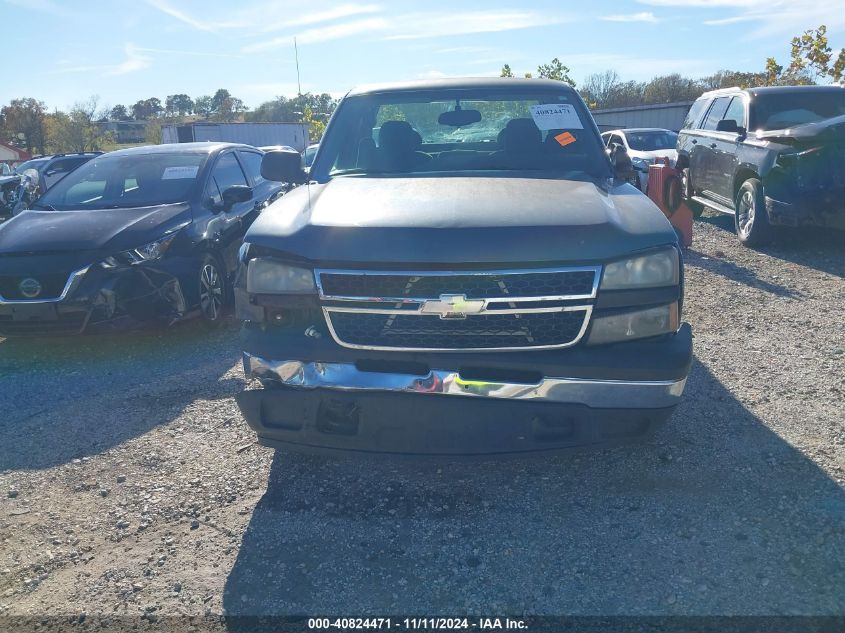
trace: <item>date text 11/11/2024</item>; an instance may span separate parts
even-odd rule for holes
[[[309,630],[387,630],[392,629],[421,630],[527,630],[528,626],[525,621],[517,619],[493,617],[467,618],[376,618],[309,618],[307,625]]]

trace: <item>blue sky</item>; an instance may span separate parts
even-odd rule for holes
[[[761,70],[768,55],[787,62],[791,36],[825,22],[832,46],[845,46],[845,0],[532,0],[336,0],[297,3],[289,0],[0,0],[0,20],[7,59],[0,67],[0,104],[21,96],[33,96],[60,110],[96,94],[103,105],[130,104],[144,98],[183,92],[193,97],[225,87],[252,107],[277,95],[295,95],[297,88],[292,37],[298,38],[303,91],[329,92],[339,96],[355,84],[427,77],[497,75],[504,62],[521,74],[557,56],[570,67],[576,81],[593,72],[614,68],[623,79],[643,79],[673,71],[697,77],[720,69]]]

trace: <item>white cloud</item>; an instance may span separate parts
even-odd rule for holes
[[[391,29],[394,33],[386,37],[387,40],[404,40],[484,33],[500,32],[544,26],[549,26],[571,21],[571,18],[530,11],[504,9],[500,10],[483,10],[449,14],[431,13],[427,14],[421,13],[400,15],[392,19]]]
[[[600,19],[605,21],[620,22],[636,22],[657,23],[658,21],[657,17],[651,12],[639,12],[632,14],[615,14],[601,17]]]
[[[351,36],[382,31],[390,27],[389,22],[383,18],[370,18],[310,29],[297,33],[278,37],[262,42],[253,43],[242,48],[243,53],[254,53],[293,45],[293,38],[297,37],[297,44],[311,44],[346,38]]]
[[[838,27],[845,27],[845,11],[843,11],[842,0],[638,0],[639,3],[651,6],[672,7],[679,9],[719,9],[725,16],[706,20],[705,24],[712,26],[721,26],[743,22],[749,22],[748,35],[754,37],[793,35],[825,23],[829,30]]]
[[[381,11],[380,5],[370,4],[365,5],[357,4],[345,4],[323,11],[299,16],[287,19],[279,23],[266,26],[262,29],[265,32],[287,28],[314,24],[367,14],[377,13]]]
[[[152,58],[148,56],[141,54],[141,50],[130,43],[125,43],[124,50],[126,58],[121,62],[113,64],[89,65],[81,65],[73,66],[62,63],[59,68],[51,71],[51,74],[79,73],[99,73],[104,77],[118,76],[127,74],[145,69],[151,66],[152,62]]]
[[[213,22],[202,20],[193,16],[182,10],[175,7],[165,0],[146,0],[147,4],[173,18],[197,30],[208,32],[214,32],[220,29],[242,27],[248,25],[243,21],[235,21]]]
[[[173,55],[179,55],[205,57],[224,58],[234,58],[239,59],[243,57],[242,55],[223,53],[200,51],[196,51],[172,49],[167,49],[143,47],[136,47],[135,50],[139,52],[147,52],[156,54]]]

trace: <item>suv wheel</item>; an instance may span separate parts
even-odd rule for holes
[[[209,253],[203,257],[199,273],[199,300],[201,313],[203,321],[208,327],[217,327],[223,320],[228,297],[225,278],[222,268],[217,258]]]
[[[738,191],[736,202],[735,224],[737,236],[742,244],[749,246],[761,246],[770,242],[772,237],[772,228],[769,223],[766,210],[762,184],[759,179],[752,178],[745,181]]]

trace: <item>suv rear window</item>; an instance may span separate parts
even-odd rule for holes
[[[700,98],[692,105],[683,123],[682,128],[685,129],[696,129],[703,113],[710,101],[708,98]]]

